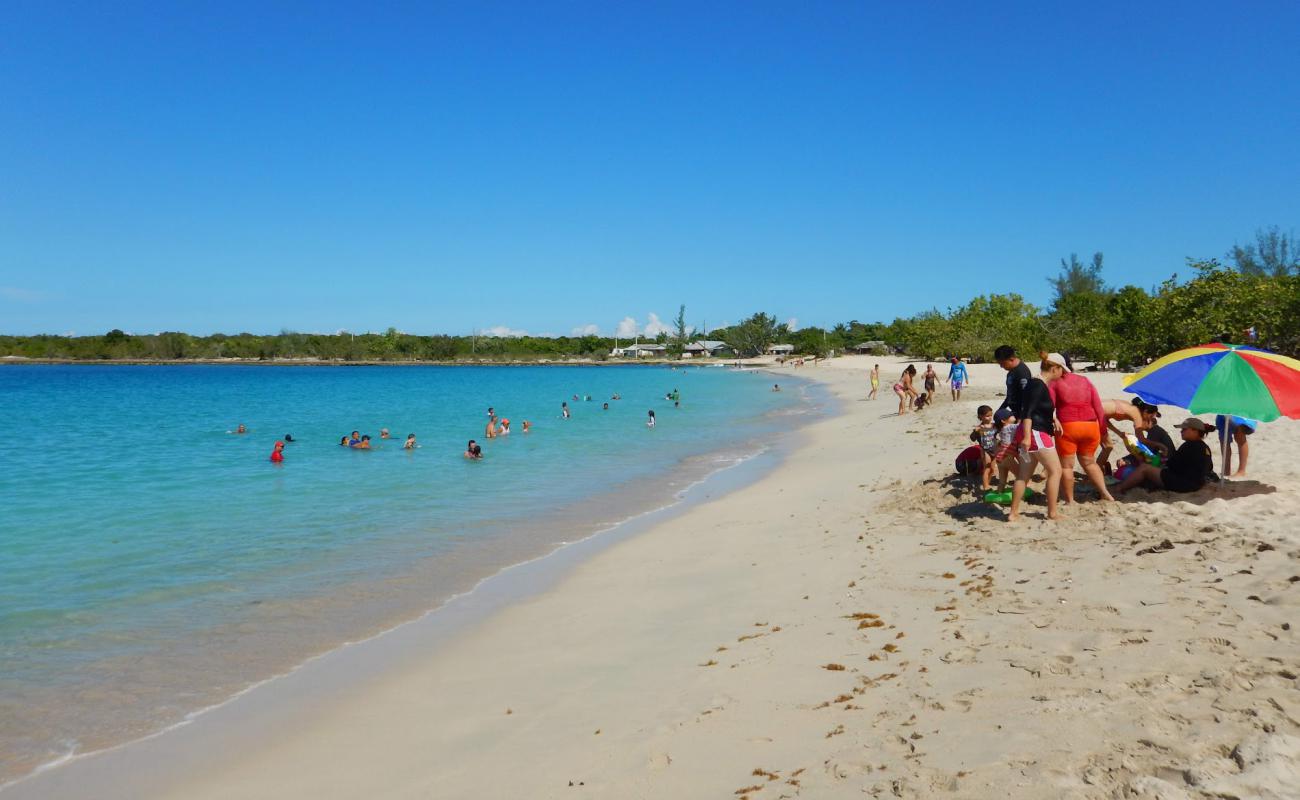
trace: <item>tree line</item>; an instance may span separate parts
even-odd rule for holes
[[[933,309],[887,323],[850,321],[827,328],[809,327],[792,330],[770,313],[759,312],[737,324],[703,333],[688,326],[684,304],[671,330],[649,340],[664,344],[669,357],[680,357],[688,343],[702,337],[723,341],[739,356],[757,355],[778,342],[792,344],[797,355],[820,356],[845,352],[865,342],[881,342],[886,349],[925,359],[956,355],[978,361],[991,359],[995,347],[1006,342],[1026,354],[1049,349],[1081,360],[1116,363],[1120,367],[1137,366],[1180,348],[1216,340],[1249,344],[1300,357],[1300,244],[1293,235],[1270,227],[1256,232],[1255,242],[1230,249],[1223,259],[1187,259],[1187,277],[1176,275],[1149,289],[1133,285],[1111,286],[1104,277],[1104,255],[1099,252],[1086,262],[1073,255],[1061,261],[1059,273],[1048,279],[1054,293],[1049,307],[1039,308],[1015,293],[982,295],[955,309]],[[568,360],[609,358],[616,339],[591,335],[577,337],[412,335],[390,328],[382,333],[311,334],[286,331],[272,335],[251,334],[195,336],[177,331],[135,336],[115,329],[102,336],[0,336],[0,355],[42,359],[101,360],[311,359],[344,362]]]

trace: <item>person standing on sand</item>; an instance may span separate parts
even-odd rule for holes
[[[870,373],[870,378],[871,390],[868,399],[873,400],[877,399],[877,395],[879,386],[879,364],[875,364]]]
[[[927,364],[927,368],[923,376],[923,380],[924,392],[927,397],[927,402],[931,401],[937,389],[937,384],[938,378],[937,373],[933,368],[933,364]]]
[[[1085,377],[1072,372],[1061,355],[1056,353],[1041,353],[1040,374],[1047,385],[1055,411],[1056,421],[1054,428],[1057,439],[1057,450],[1061,465],[1061,493],[1066,504],[1074,504],[1074,463],[1077,457],[1080,466],[1102,500],[1112,501],[1102,471],[1095,458],[1100,442],[1104,416],[1099,395],[1094,385]]]
[[[1019,394],[1020,407],[1016,413],[1021,422],[1015,443],[1019,454],[1019,464],[1012,492],[1008,521],[1015,522],[1019,517],[1019,509],[1028,481],[1033,475],[1036,464],[1041,465],[1046,473],[1047,516],[1050,521],[1059,519],[1057,505],[1062,470],[1053,435],[1055,410],[1048,387],[1041,379],[1031,377]]]
[[[1022,394],[1033,377],[1029,367],[1023,363],[1012,346],[1003,344],[994,350],[994,358],[1001,367],[1007,371],[1006,386],[1006,393],[1000,408],[1009,408],[1018,418],[1023,419],[1020,413]]]
[[[1219,440],[1224,456],[1222,469],[1224,477],[1245,478],[1249,451],[1249,437],[1257,430],[1259,423],[1254,420],[1238,416],[1217,415],[1216,420]],[[1238,453],[1238,469],[1233,473],[1233,447],[1235,443]]]
[[[900,400],[898,415],[902,415],[908,412],[916,396],[916,392],[911,383],[916,373],[916,369],[914,365],[909,364],[903,371],[898,382],[894,383],[893,390]]]
[[[950,385],[952,400],[955,402],[960,400],[962,390],[969,381],[967,369],[965,362],[957,357],[953,357],[951,361],[950,370],[947,379]]]

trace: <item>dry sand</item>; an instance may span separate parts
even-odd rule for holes
[[[944,396],[925,412],[898,417],[889,387],[899,368],[889,359],[850,357],[799,370],[843,397],[843,414],[811,426],[804,443],[770,476],[607,550],[581,565],[552,590],[517,604],[407,665],[349,687],[269,741],[208,754],[201,766],[150,791],[166,798],[818,798],[831,797],[1194,798],[1300,797],[1300,532],[1299,424],[1282,420],[1254,436],[1250,478],[1182,497],[1137,491],[1116,505],[1101,505],[1083,485],[1060,523],[1047,522],[1040,502],[1015,526],[950,473],[983,401],[996,406],[1003,376],[996,367],[975,367],[974,383],[958,405]],[[866,369],[883,360],[882,398],[866,402]],[[1121,396],[1119,375],[1094,376],[1104,396]],[[107,786],[82,786],[87,797],[112,795]],[[1173,548],[1142,553],[1167,539]]]

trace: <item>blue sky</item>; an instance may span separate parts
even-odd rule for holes
[[[400,329],[418,333],[503,329],[565,334],[590,325],[609,335],[628,317],[643,330],[653,313],[667,322],[685,302],[691,322],[716,326],[764,309],[802,325],[881,319],[960,304],[979,292],[1017,292],[1043,304],[1060,257],[1102,250],[1111,282],[1150,286],[1182,268],[1185,256],[1216,257],[1266,224],[1300,230],[1300,47],[1300,3],[764,3],[110,3],[9,0],[0,11],[0,332],[312,331]]]

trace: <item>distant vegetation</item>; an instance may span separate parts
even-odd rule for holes
[[[927,311],[888,323],[845,322],[828,329],[809,327],[791,331],[770,314],[758,313],[738,324],[703,334],[687,327],[685,306],[679,310],[672,332],[657,336],[673,358],[698,337],[724,341],[742,355],[756,355],[777,341],[792,344],[799,355],[814,356],[841,353],[865,342],[883,342],[887,348],[925,359],[956,355],[988,361],[995,347],[1006,342],[1031,355],[1041,349],[1063,352],[1077,359],[1135,366],[1180,348],[1216,340],[1256,345],[1300,357],[1300,241],[1273,227],[1258,231],[1254,242],[1228,250],[1225,261],[1188,259],[1186,280],[1176,275],[1150,290],[1131,285],[1111,286],[1105,279],[1101,252],[1085,263],[1072,254],[1049,281],[1054,291],[1050,308],[1037,308],[1015,293],[983,295],[956,309]],[[177,331],[135,336],[116,329],[101,336],[0,336],[0,355],[37,359],[117,360],[226,359],[313,359],[342,362],[569,360],[607,360],[616,340],[600,336],[560,337],[417,336],[390,329],[383,333],[308,334],[285,331],[275,335],[253,334],[194,336]]]

